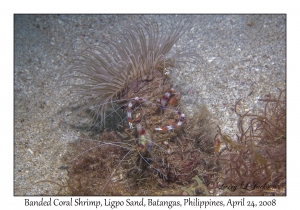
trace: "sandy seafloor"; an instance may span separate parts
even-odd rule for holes
[[[59,188],[56,184],[46,183],[34,185],[35,182],[45,180],[62,180],[67,179],[67,172],[58,168],[66,163],[61,159],[68,150],[68,143],[80,136],[79,132],[66,125],[66,120],[70,114],[66,109],[64,89],[58,87],[57,80],[65,68],[68,56],[75,51],[84,48],[84,42],[91,44],[105,43],[105,38],[121,30],[125,22],[138,17],[129,15],[14,15],[14,195],[30,195],[55,194]],[[258,99],[269,93],[278,93],[276,87],[285,88],[286,84],[286,15],[193,15],[194,23],[191,30],[187,31],[174,47],[174,50],[182,48],[195,48],[200,57],[200,61],[197,67],[186,67],[171,72],[174,79],[174,88],[181,92],[184,105],[189,115],[200,104],[205,104],[208,108],[216,122],[222,129],[225,134],[234,135],[237,130],[237,116],[233,111],[234,104],[241,97],[245,98],[242,108],[255,112],[263,106]],[[165,23],[166,32],[171,23],[172,16],[155,15],[154,19],[159,23]]]

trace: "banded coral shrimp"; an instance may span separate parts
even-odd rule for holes
[[[184,114],[179,112],[179,105],[180,95],[172,90],[168,90],[159,100],[152,101],[141,98],[130,99],[130,102],[126,103],[126,107],[127,116],[122,120],[130,121],[129,116],[129,107],[132,102],[132,126],[129,122],[124,130],[116,133],[110,132],[106,132],[98,137],[98,140],[93,140],[86,136],[82,135],[78,142],[72,144],[70,147],[77,151],[78,155],[74,156],[74,152],[70,150],[73,156],[70,161],[70,155],[66,155],[66,163],[64,168],[68,168],[69,174],[68,185],[72,192],[72,194],[79,195],[113,194],[117,193],[130,195],[134,194],[134,190],[139,194],[148,186],[148,193],[154,193],[155,187],[151,186],[151,190],[149,190],[149,185],[155,185],[166,186],[168,182],[174,182],[179,179],[175,176],[184,176],[180,167],[174,165],[174,160],[177,160],[180,151],[185,151],[184,145],[180,148],[177,143],[181,141],[183,145],[186,140],[178,140],[178,135],[181,135],[184,124]],[[196,163],[196,161],[185,167],[193,167]],[[162,98],[168,94],[167,102]],[[120,189],[120,186],[128,186],[126,189]],[[128,183],[123,185],[121,183]]]

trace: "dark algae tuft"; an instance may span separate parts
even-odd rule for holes
[[[286,101],[285,90],[279,90],[278,96],[269,94],[258,100],[265,104],[264,109],[261,113],[255,114],[248,111],[242,114],[239,110],[240,99],[235,106],[235,111],[239,118],[238,123],[239,133],[233,138],[222,133],[221,128],[215,138],[215,142],[220,142],[222,148],[217,147],[217,159],[222,171],[216,181],[217,182],[227,186],[237,186],[236,191],[229,193],[237,195],[277,195],[284,194],[286,182]]]

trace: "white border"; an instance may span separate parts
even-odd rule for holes
[[[64,1],[60,0],[42,1],[35,0],[25,1],[17,0],[4,3],[1,3],[1,16],[0,20],[1,30],[1,51],[0,87],[1,93],[1,136],[1,189],[0,194],[1,199],[0,208],[7,209],[4,207],[17,207],[21,209],[25,208],[24,203],[25,197],[14,197],[13,194],[13,90],[13,14],[18,13],[110,13],[212,13],[287,13],[287,105],[288,123],[287,133],[288,143],[287,164],[288,172],[287,185],[287,197],[275,197],[277,201],[277,205],[274,209],[279,209],[287,205],[298,206],[298,199],[299,173],[300,173],[297,154],[299,149],[299,119],[299,89],[299,71],[299,41],[299,12],[296,5],[291,2],[271,0],[263,1],[259,0],[245,1],[236,0],[232,1],[217,0],[211,1],[190,0],[180,1],[164,1],[160,0],[144,1],[130,0],[124,1],[106,0],[90,1],[86,0],[81,2],[77,1]],[[229,197],[206,197],[205,200],[219,200],[228,201]],[[245,197],[257,201],[262,200],[269,200],[274,199],[271,197],[264,198],[258,197]],[[176,197],[161,197],[165,200],[170,200]],[[63,200],[67,200],[70,197],[59,197]],[[32,197],[32,199],[37,199],[40,197]],[[240,199],[243,197],[238,197],[235,199]],[[178,197],[180,200],[185,198]],[[113,197],[115,200],[119,197]],[[119,199],[127,199],[123,197]]]

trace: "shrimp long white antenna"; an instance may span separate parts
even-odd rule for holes
[[[95,146],[84,151],[73,158],[68,162],[67,161],[67,165],[69,164],[76,159],[86,153],[101,146],[105,145],[109,145],[123,148],[124,149],[131,151],[133,149],[129,148],[133,146],[129,144],[124,142],[115,142],[113,143],[107,142],[96,140],[88,139],[84,139],[88,141],[92,141],[100,144],[99,145]],[[123,147],[122,144],[125,145],[129,146],[128,147],[124,146]],[[119,145],[120,143],[121,145]]]
[[[96,109],[96,106],[99,110],[103,105],[107,105],[109,104],[112,108],[114,111],[105,116],[103,119],[101,118],[100,122],[95,125],[95,127],[100,124],[104,124],[105,126],[105,119],[109,116],[114,113],[116,113],[118,114],[117,111],[122,108],[120,106],[116,111],[113,104],[121,101],[124,101],[124,99],[120,100],[112,100],[108,102],[104,103],[94,106]],[[95,120],[96,121],[98,120],[99,116],[100,115],[95,114],[95,116],[97,116]]]
[[[163,148],[159,145],[155,143],[155,142],[148,139],[146,140],[148,141],[152,144],[153,144],[163,151],[167,154],[168,154],[168,151]]]
[[[112,106],[114,105],[111,105],[114,111],[110,112],[109,114],[105,116],[105,118],[101,119],[101,121],[95,124],[91,130],[89,131],[92,132],[97,126],[102,125],[106,126],[105,125],[105,121],[107,117],[108,118],[110,116],[115,113],[120,117],[121,121],[121,123],[124,119],[116,112],[122,108],[122,106],[121,106],[116,109]],[[98,118],[97,116],[97,118],[96,121]]]
[[[155,145],[156,146],[160,149],[167,154],[168,154],[168,151],[159,145],[157,144],[153,141],[149,139],[146,140],[150,142],[150,143]],[[140,138],[137,138],[133,140],[137,141],[140,140],[138,139]],[[126,144],[126,143],[125,142],[125,144]]]
[[[116,167],[113,171],[108,179],[102,188],[100,192],[100,196],[102,194],[107,185],[110,181],[112,177],[118,168],[124,160],[125,159],[127,155],[128,155],[132,152],[131,150],[127,152],[123,157]]]
[[[151,165],[142,155],[138,150],[139,155],[144,161],[145,163],[149,165],[150,168],[152,168],[160,174],[162,175],[165,180],[168,180],[167,176],[163,174],[160,170]]]
[[[97,140],[95,140],[87,138],[88,139],[84,139],[88,141],[98,142],[106,145],[110,145],[114,146],[121,147],[128,150],[132,150],[130,147],[132,147],[132,145],[125,142],[113,142],[113,143]],[[118,144],[127,145],[128,147],[122,146]]]
[[[104,144],[99,144],[101,145],[98,145],[94,147],[90,148],[87,150],[86,150],[83,152],[79,154],[73,158],[68,162],[67,161],[67,166],[69,164],[82,155],[92,150],[101,146],[102,145]]]

